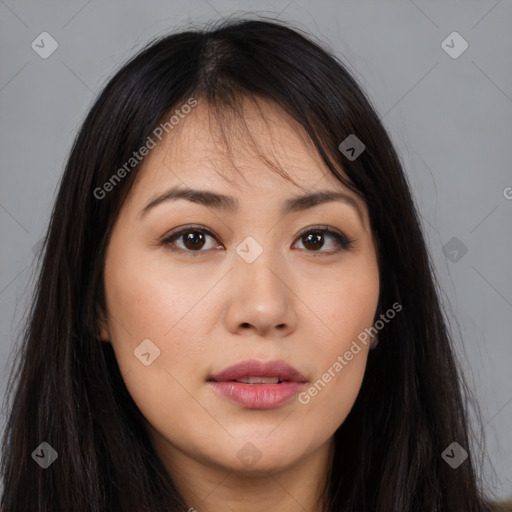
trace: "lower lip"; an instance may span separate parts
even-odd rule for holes
[[[209,382],[216,391],[231,401],[248,409],[272,409],[284,404],[298,394],[305,384],[304,382],[295,382],[289,381],[278,384],[246,384],[232,381],[228,382],[221,382],[211,381]]]

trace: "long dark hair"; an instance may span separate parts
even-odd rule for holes
[[[221,120],[224,113],[238,111],[242,98],[261,98],[280,106],[304,128],[331,172],[366,201],[378,247],[381,288],[377,316],[397,301],[404,310],[379,333],[379,345],[370,354],[362,387],[351,413],[336,432],[332,469],[326,488],[331,511],[413,512],[480,511],[488,510],[479,490],[468,430],[466,390],[457,368],[426,245],[399,157],[368,98],[341,62],[320,43],[282,22],[264,19],[230,20],[202,29],[190,29],[154,40],[111,78],[89,112],[75,140],[62,180],[45,242],[44,255],[23,340],[9,385],[9,411],[3,442],[2,472],[4,489],[1,503],[2,511],[155,511],[188,509],[146,436],[142,415],[126,389],[110,344],[99,342],[98,305],[104,307],[103,272],[105,253],[112,227],[140,165],[134,165],[104,193],[104,186],[147,140],[160,123],[191,98],[204,100]],[[58,451],[58,458],[46,471],[32,460],[32,452],[44,441]],[[469,451],[469,458],[455,470],[440,455],[454,441]],[[365,144],[365,151],[356,159],[347,158],[337,146],[353,133]]]

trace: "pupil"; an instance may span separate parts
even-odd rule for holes
[[[204,244],[204,238],[202,234],[203,233],[195,232],[196,231],[188,233],[188,234],[184,236],[186,237],[185,244],[188,248],[193,249],[200,249]],[[201,245],[197,246],[198,242]]]

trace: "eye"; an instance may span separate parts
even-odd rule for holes
[[[320,226],[322,227],[309,228],[301,233],[299,236],[299,241],[301,241],[307,252],[320,252],[321,254],[328,255],[337,253],[341,251],[350,249],[354,241],[347,238],[348,237],[341,233],[333,230],[328,227]],[[324,247],[326,238],[334,242],[334,249],[321,251],[317,250]],[[314,256],[318,256],[315,253]]]
[[[195,257],[205,250],[201,250],[206,246],[206,250],[214,248],[220,248],[220,245],[210,244],[210,248],[206,242],[207,237],[211,238],[215,241],[215,235],[209,230],[203,227],[190,226],[180,229],[178,232],[172,233],[162,241],[162,245],[175,252],[185,252]],[[181,246],[177,243],[182,242]]]
[[[218,243],[210,242],[210,246],[208,246],[207,239],[217,240],[213,232],[203,226],[189,226],[182,228],[178,231],[171,234],[162,240],[161,244],[172,251],[185,253],[192,256],[197,256],[202,252],[215,248],[219,249],[223,246]],[[304,249],[308,252],[326,255],[334,254],[351,248],[353,241],[348,239],[345,235],[328,227],[323,226],[319,227],[311,227],[301,233],[298,239],[303,243]],[[325,241],[331,239],[331,245],[334,245],[334,249],[318,251],[325,246]]]

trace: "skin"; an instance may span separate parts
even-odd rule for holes
[[[334,433],[346,418],[357,397],[364,374],[369,346],[361,345],[362,350],[305,405],[296,398],[272,410],[248,410],[217,394],[206,381],[211,375],[243,360],[284,360],[304,374],[310,384],[316,382],[349,348],[359,333],[373,324],[379,293],[379,274],[376,250],[365,202],[341,184],[330,172],[302,130],[292,119],[274,106],[260,102],[266,124],[253,104],[244,103],[246,124],[265,155],[272,155],[295,183],[285,180],[254,154],[246,143],[231,144],[232,160],[226,159],[213,120],[209,124],[207,106],[202,102],[146,157],[113,228],[105,261],[106,320],[102,322],[102,341],[111,342],[128,390],[144,416],[152,443],[190,508],[203,512],[223,510],[305,512],[322,510],[320,493],[328,475]],[[162,203],[140,216],[145,206],[165,190],[178,185],[218,192],[235,197],[240,204],[237,212],[218,210],[182,199]],[[344,202],[330,202],[282,217],[279,211],[284,199],[320,190],[342,191],[355,199],[358,209]],[[184,252],[174,252],[159,242],[174,229],[190,224],[208,227],[217,237],[205,235],[204,244],[187,244],[182,236],[173,245]],[[335,239],[326,233],[323,245],[314,240],[310,244],[301,233],[302,229],[325,224],[355,240],[349,249],[340,248]],[[264,250],[253,263],[247,263],[235,250],[250,235]],[[143,339],[150,339],[161,353],[148,367],[133,354]],[[236,454],[250,441],[261,458],[249,468]],[[229,173],[234,165],[244,176]]]

